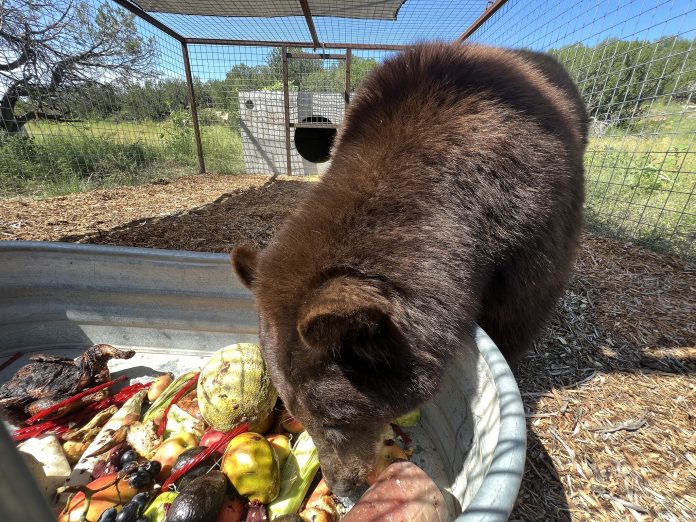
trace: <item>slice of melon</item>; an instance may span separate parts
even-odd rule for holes
[[[249,343],[241,343],[225,347],[214,353],[201,371],[197,387],[197,394],[200,411],[205,421],[218,431],[225,432],[232,429],[242,422],[249,422],[249,431],[262,433],[277,399],[277,393],[270,379],[258,345]]]

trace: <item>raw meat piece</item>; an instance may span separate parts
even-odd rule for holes
[[[41,409],[88,388],[108,381],[110,376],[107,364],[111,358],[129,359],[136,353],[131,350],[124,351],[107,344],[99,344],[89,348],[80,356],[74,359],[44,354],[36,355],[30,358],[31,362],[19,369],[11,379],[0,387],[0,406],[12,408],[25,408],[28,412],[33,402],[41,400]]]
[[[435,484],[426,473],[413,463],[404,461],[395,463],[388,466],[375,483],[366,492],[344,518],[341,522],[445,522],[449,519],[448,510],[443,495]]]

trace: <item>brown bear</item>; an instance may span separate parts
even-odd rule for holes
[[[317,445],[323,472],[334,493],[347,496],[361,484],[373,463],[385,423],[429,400],[438,390],[444,370],[457,350],[473,349],[472,333],[477,323],[490,335],[511,364],[517,361],[538,334],[563,291],[573,264],[582,224],[583,190],[583,155],[587,137],[587,118],[580,94],[560,64],[551,57],[527,51],[511,51],[481,46],[432,43],[418,45],[383,62],[367,77],[350,104],[333,148],[330,168],[260,254],[242,245],[231,254],[235,272],[255,295],[260,321],[260,338],[270,375],[287,409],[303,423]]]

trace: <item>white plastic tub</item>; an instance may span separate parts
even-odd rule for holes
[[[135,377],[163,370],[179,372],[202,365],[211,352],[234,342],[257,342],[257,322],[251,294],[235,280],[226,255],[114,247],[32,242],[0,242],[0,363],[19,351],[24,356],[0,373],[0,383],[8,379],[34,352],[50,352],[75,355],[94,343],[107,343],[137,350],[137,356],[127,361],[116,360],[109,364],[113,373]],[[450,367],[443,387],[436,399],[423,408],[422,424],[411,431],[417,448],[413,460],[428,471],[446,495],[453,519],[460,521],[506,521],[514,504],[523,472],[526,446],[524,413],[516,383],[504,359],[488,336],[480,329],[475,333],[476,349],[464,349]],[[49,521],[52,516],[6,431],[0,428],[0,521]]]

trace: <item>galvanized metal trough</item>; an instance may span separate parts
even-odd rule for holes
[[[234,279],[227,255],[116,247],[35,242],[0,242],[0,363],[20,351],[22,357],[0,373],[0,383],[8,379],[35,352],[77,354],[92,344],[105,343],[136,349],[137,356],[127,361],[111,361],[112,373],[137,377],[164,370],[179,372],[202,365],[211,352],[231,343],[257,341],[257,320],[251,294]],[[450,367],[440,394],[423,409],[422,422],[412,431],[417,449],[413,459],[431,475],[445,494],[453,520],[499,522],[507,520],[516,498],[522,476],[526,446],[524,413],[517,385],[507,364],[489,337],[480,328],[475,335],[476,349],[464,349]],[[53,519],[51,506],[44,500],[5,429],[0,429],[0,521],[38,522]]]

